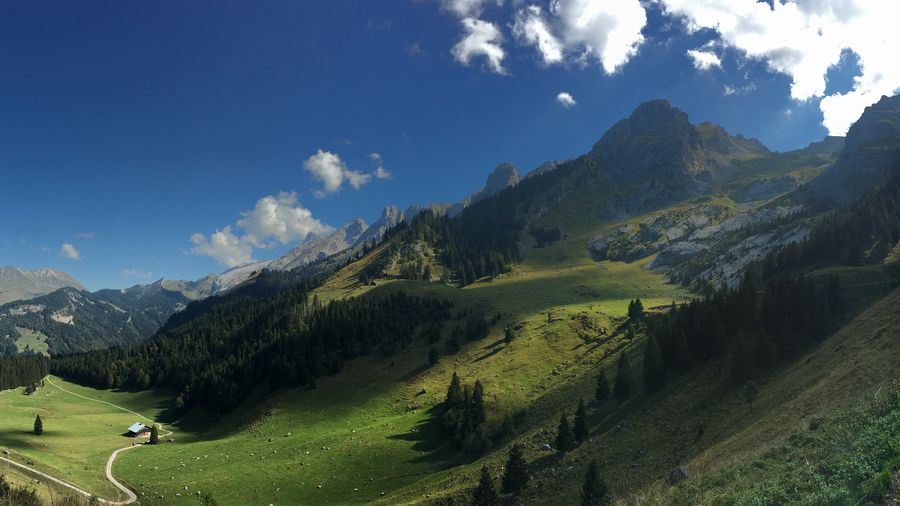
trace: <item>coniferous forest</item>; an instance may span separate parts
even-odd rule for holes
[[[180,391],[177,401],[178,407],[200,405],[215,411],[231,410],[263,382],[271,388],[314,385],[316,378],[340,371],[345,361],[377,350],[388,355],[412,344],[420,325],[446,320],[450,315],[450,305],[445,302],[397,293],[383,297],[359,298],[334,301],[322,306],[314,297],[310,302],[308,289],[300,287],[269,298],[258,299],[242,294],[211,302],[202,313],[180,325],[169,325],[147,343],[130,348],[116,348],[99,352],[61,357],[54,360],[52,370],[56,374],[102,388],[147,388],[153,386],[163,386]]]

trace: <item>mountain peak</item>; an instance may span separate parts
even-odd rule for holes
[[[515,166],[508,162],[501,162],[489,175],[486,184],[482,192],[483,196],[493,195],[509,187],[514,186],[519,182],[521,178]]]
[[[62,287],[69,286],[80,290],[85,289],[76,279],[67,273],[47,268],[42,268],[31,271],[10,265],[5,267],[0,267],[0,304],[23,299],[29,299],[50,293]]]

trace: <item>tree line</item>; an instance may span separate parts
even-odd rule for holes
[[[0,390],[4,390],[26,386],[39,384],[49,373],[50,365],[50,360],[43,355],[31,354],[20,355],[4,356],[0,355]]]
[[[197,314],[187,316],[184,322],[170,322],[162,332],[141,345],[55,358],[51,368],[56,374],[99,388],[147,388],[151,386],[164,386],[180,392],[175,403],[180,407],[200,405],[214,411],[223,412],[234,408],[263,382],[273,388],[315,385],[317,378],[340,371],[346,360],[379,350],[388,355],[412,344],[418,327],[450,318],[450,304],[436,299],[411,296],[401,292],[381,297],[365,297],[334,301],[322,306],[314,296],[310,301],[309,286],[299,286],[269,298],[261,299],[239,294],[195,310]]]

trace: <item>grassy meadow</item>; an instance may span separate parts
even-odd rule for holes
[[[32,395],[25,395],[22,388],[0,392],[0,447],[9,451],[12,459],[69,482],[104,498],[123,499],[123,495],[106,479],[104,471],[107,459],[114,450],[129,445],[132,440],[122,435],[129,426],[140,419],[133,414],[65,392],[45,381],[45,385]],[[149,391],[136,393],[97,390],[76,385],[55,377],[50,377],[53,383],[64,389],[89,398],[109,402],[161,421],[173,401],[170,397]],[[35,415],[41,415],[44,431],[40,437],[32,433]],[[143,448],[133,452],[145,452]]]

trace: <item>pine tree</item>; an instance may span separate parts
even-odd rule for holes
[[[440,354],[436,347],[432,346],[430,349],[428,357],[429,364],[434,365],[438,363],[440,359]]]
[[[601,366],[597,380],[595,394],[595,399],[599,402],[606,402],[609,398],[610,393],[610,389],[609,384],[604,370]]]
[[[632,394],[633,388],[633,378],[630,363],[628,359],[627,354],[623,352],[620,356],[616,378],[613,391],[614,395],[619,402],[624,402]]]
[[[527,485],[529,478],[527,464],[523,456],[523,447],[519,444],[514,444],[510,448],[504,474],[502,481],[502,488],[504,493],[508,493],[516,495]]]
[[[464,399],[460,380],[456,372],[454,372],[448,389],[445,401],[445,410],[450,411],[450,410],[459,409],[463,404]]]
[[[580,443],[584,442],[589,437],[589,431],[587,423],[587,415],[585,405],[583,398],[580,398],[575,417],[574,424],[574,438]]]
[[[746,383],[743,389],[743,394],[746,401],[749,405],[752,412],[752,406],[754,401],[759,394],[760,390],[756,383],[751,380]]]
[[[150,444],[154,445],[158,444],[159,440],[159,429],[157,424],[153,424],[151,428],[150,436],[149,441]]]
[[[472,395],[472,409],[473,415],[472,417],[474,426],[479,426],[486,420],[486,411],[484,401],[484,389],[480,380],[476,380]]]
[[[608,501],[606,485],[600,477],[597,462],[592,459],[589,464],[587,469],[582,487],[581,496],[581,506],[599,506],[607,503]]]
[[[628,318],[633,321],[636,321],[642,318],[644,309],[641,301],[639,298],[630,302],[628,308]]]
[[[37,435],[42,435],[43,433],[43,424],[41,419],[39,415],[37,415],[34,421],[33,430],[34,434]]]
[[[567,417],[565,413],[563,413],[559,422],[557,436],[555,442],[557,451],[561,453],[565,453],[575,448],[575,437],[573,433]]]
[[[504,339],[506,344],[508,345],[515,339],[516,335],[515,329],[511,325],[507,325],[504,332]]]
[[[649,336],[645,345],[643,363],[643,376],[645,388],[651,392],[659,390],[664,385],[665,379],[665,375],[661,359],[661,354],[656,336]]]
[[[473,493],[471,506],[495,506],[500,504],[499,497],[492,479],[485,464],[481,470],[478,486]]]

